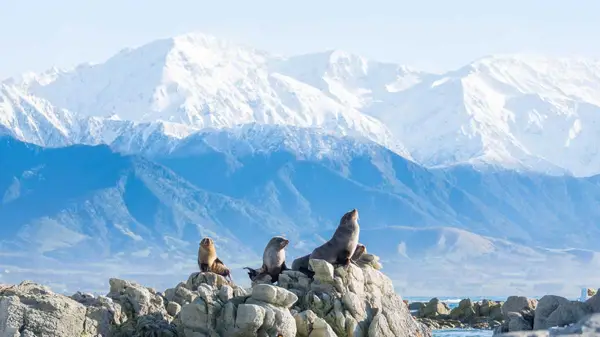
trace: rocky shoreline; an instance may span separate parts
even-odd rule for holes
[[[459,302],[458,306],[452,309],[445,303],[436,298],[432,298],[428,303],[418,302],[413,302],[408,304],[409,309],[414,317],[419,321],[432,329],[454,329],[458,328],[463,329],[467,328],[480,329],[493,329],[498,326],[503,322],[502,308],[504,302],[488,300],[484,300],[480,302],[473,302],[469,299],[464,299]]]
[[[251,288],[244,289],[216,274],[197,272],[191,274],[186,281],[160,292],[133,282],[114,278],[109,280],[110,289],[104,297],[78,292],[71,296],[56,294],[47,287],[28,281],[15,285],[0,285],[0,337],[18,337],[85,337],[214,337],[218,336],[257,337],[332,337],[336,336],[431,337],[433,329],[459,328],[491,329],[497,335],[520,337],[567,336],[600,336],[600,295],[596,294],[583,303],[548,294],[539,300],[513,296],[502,302],[489,300],[474,302],[465,298],[454,308],[435,298],[426,303],[404,301],[394,290],[391,280],[371,264],[352,265],[347,269],[319,260],[310,260],[315,275],[312,279],[300,272],[287,270],[281,274],[276,284],[255,282]]]
[[[412,315],[421,323],[433,329],[476,329],[493,330],[494,335],[519,336],[556,336],[560,335],[579,336],[600,336],[600,292],[588,290],[589,299],[582,301],[572,301],[560,296],[550,295],[544,296],[538,300],[519,296],[511,296],[504,301],[483,300],[479,302],[473,302],[469,299],[462,299],[456,308],[450,309],[448,305],[435,297],[428,302],[417,302],[407,303]]]
[[[218,336],[257,337],[261,336],[277,337],[391,336],[404,337],[432,337],[431,329],[420,323],[413,317],[399,295],[395,293],[391,280],[371,265],[351,265],[347,268],[334,266],[322,260],[310,260],[315,275],[312,279],[300,272],[287,270],[282,273],[276,285],[256,283],[250,289],[244,289],[215,274],[195,272],[184,282],[162,292],[126,280],[110,279],[110,289],[106,296],[95,296],[79,292],[71,296],[56,294],[46,287],[29,281],[16,285],[0,285],[0,336],[43,337],[97,336],[108,337],[214,337]]]

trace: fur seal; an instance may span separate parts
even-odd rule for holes
[[[218,258],[213,240],[211,238],[205,237],[200,242],[198,253],[198,263],[201,272],[212,272],[214,273],[230,279],[232,281],[231,275],[229,270],[222,261]]]
[[[352,256],[351,260],[354,261],[358,261],[363,254],[366,253],[366,246],[365,246],[362,244],[358,243],[356,246],[356,248],[354,253]]]
[[[314,273],[309,268],[310,253],[306,255],[301,257],[294,260],[292,264],[292,270],[299,271],[309,276],[309,277],[313,277]],[[360,258],[366,251],[366,247],[363,244],[357,243],[355,251],[351,259],[355,264]]]
[[[354,254],[358,243],[360,228],[358,222],[358,212],[356,208],[343,215],[338,226],[331,239],[322,245],[314,249],[310,255],[309,259],[319,259],[324,260],[332,264],[342,264],[347,267],[349,265]]]
[[[270,275],[272,283],[277,282],[279,274],[284,270],[288,270],[288,269],[285,263],[285,252],[284,248],[289,244],[290,241],[280,236],[274,236],[268,243],[263,252],[263,264],[260,269],[256,270],[248,267],[243,268],[248,270],[248,275],[253,282],[257,276],[264,274]]]

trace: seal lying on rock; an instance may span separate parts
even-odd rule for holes
[[[357,247],[359,236],[358,211],[354,209],[343,215],[338,226],[331,239],[322,245],[314,249],[310,255],[309,259],[320,259],[326,261],[332,265],[341,264],[347,267],[349,265]]]
[[[251,280],[253,281],[259,276],[266,274],[270,275],[272,283],[277,282],[280,274],[283,270],[289,270],[285,264],[285,252],[284,248],[289,244],[290,241],[280,236],[274,236],[269,242],[265,248],[263,254],[263,264],[260,269],[256,270],[248,267],[243,268],[248,270],[248,274]]]
[[[294,260],[292,264],[292,270],[299,271],[312,278],[314,274],[309,268],[310,253],[306,255],[301,257]],[[366,248],[363,244],[357,243],[355,251],[351,259],[355,264],[366,251]]]
[[[218,258],[213,240],[210,238],[206,237],[201,240],[198,251],[198,262],[201,272],[212,272],[214,273],[230,279],[232,282],[230,271],[220,259]]]

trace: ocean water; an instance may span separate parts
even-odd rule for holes
[[[468,329],[470,330],[462,329],[446,329],[444,330],[433,330],[433,336],[436,337],[490,337],[494,334],[492,330],[482,330]]]

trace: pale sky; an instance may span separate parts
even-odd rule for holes
[[[70,67],[84,62],[105,60],[123,48],[138,46],[156,39],[194,31],[206,33],[275,53],[289,55],[334,49],[341,49],[381,61],[390,61],[432,71],[450,70],[489,54],[522,52],[546,54],[553,56],[579,56],[600,58],[600,0],[495,0],[416,0],[412,1],[392,0],[304,0],[300,1],[240,0],[0,0],[0,79],[27,71],[43,71],[53,66]]]

